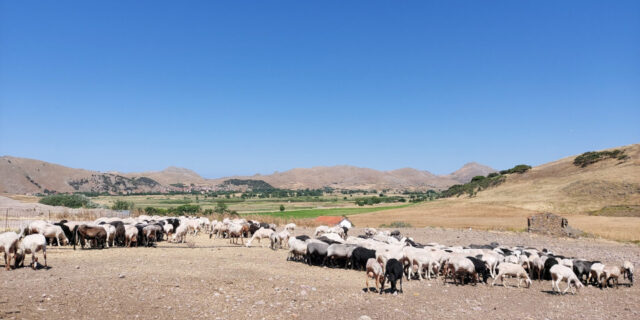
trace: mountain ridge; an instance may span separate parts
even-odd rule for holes
[[[473,176],[489,171],[494,172],[492,168],[482,165],[467,167],[470,163],[448,175],[436,175],[428,171],[411,168],[402,168],[385,171],[348,165],[326,166],[319,166],[308,168],[295,168],[282,172],[275,172],[269,175],[234,176],[211,179],[204,178],[194,171],[186,168],[171,166],[159,171],[151,171],[124,173],[115,171],[102,172],[68,167],[39,160],[9,156],[1,156],[0,161],[0,192],[8,193],[27,194],[57,192],[61,193],[74,192],[106,192],[114,194],[123,193],[161,192],[183,191],[187,188],[198,188],[206,190],[217,190],[227,179],[238,179],[261,180],[277,188],[288,189],[315,189],[327,187],[338,189],[346,189],[381,190],[385,189],[410,190],[444,189],[454,184],[465,183]]]

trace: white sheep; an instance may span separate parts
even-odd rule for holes
[[[467,274],[474,280],[474,283],[477,283],[478,279],[477,274],[475,270],[475,266],[471,260],[467,258],[462,256],[457,256],[455,255],[450,257],[445,266],[444,275],[444,282],[446,283],[447,274],[451,273],[455,285],[458,276],[460,280],[460,284],[464,284],[464,279]]]
[[[597,262],[591,265],[590,274],[589,273],[588,283],[592,280],[594,280],[598,283],[600,283],[600,279],[605,265],[601,263]]]
[[[296,260],[296,261],[300,260],[304,257],[306,256],[307,250],[307,243],[294,237],[291,237],[288,242],[289,248],[289,253],[288,260]]]
[[[125,229],[125,246],[130,247],[131,247],[133,243],[137,244],[137,240],[139,231],[138,230],[135,226],[129,225],[124,225]]]
[[[287,229],[286,229],[278,233],[277,233],[279,240],[281,249],[282,248],[286,248],[286,246],[288,246],[289,239],[291,235]]]
[[[323,234],[328,233],[330,232],[330,228],[327,226],[322,225],[322,226],[317,227],[315,231],[314,236],[317,237]]]
[[[575,286],[576,290],[583,287],[583,285],[572,270],[568,267],[560,264],[556,264],[551,267],[550,271],[552,279],[552,291],[561,291],[559,285],[561,281],[567,281],[567,288],[561,293],[565,293],[571,288],[572,294],[575,294],[572,287],[572,283]]]
[[[284,230],[288,231],[291,235],[292,234],[295,232],[296,227],[297,227],[295,223],[289,223],[285,225]]]
[[[377,261],[373,258],[368,258],[366,265],[366,287],[368,291],[370,285],[368,284],[369,278],[375,279],[375,286],[377,292],[379,289],[379,283],[381,283],[384,276],[382,265]]]
[[[600,276],[600,283],[601,287],[610,285],[609,284],[610,279],[612,281],[612,285],[615,284],[615,287],[618,288],[618,285],[619,279],[624,270],[623,267],[612,265],[605,265],[602,272]]]
[[[10,270],[11,254],[14,254],[14,261],[16,252],[18,246],[19,238],[18,234],[14,232],[5,232],[0,235],[0,252],[4,252],[5,268],[6,270]]]
[[[499,271],[492,283],[492,287],[495,284],[499,277],[504,287],[507,287],[504,277],[508,275],[509,276],[518,278],[518,283],[517,287],[520,288],[521,283],[523,279],[527,283],[527,287],[531,287],[531,281],[525,270],[523,266],[519,264],[507,263],[503,263],[498,266]]]
[[[262,239],[267,238],[265,239],[270,239],[271,235],[275,232],[271,229],[263,228],[259,228],[261,229],[256,230],[251,238],[246,244],[247,247],[250,247],[254,239],[257,239],[258,241],[261,245],[262,248],[264,246],[261,242]]]
[[[186,223],[181,223],[176,229],[175,233],[173,234],[172,241],[178,243],[184,243],[186,240],[186,236],[188,232],[190,226]]]
[[[43,235],[39,234],[33,234],[24,237],[19,243],[16,255],[16,261],[18,265],[18,261],[23,262],[25,254],[32,254],[32,261],[31,266],[35,271],[37,264],[37,259],[35,255],[36,252],[41,251],[43,252],[44,260],[44,267],[47,267],[46,248],[46,239]]]

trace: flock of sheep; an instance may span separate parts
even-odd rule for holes
[[[499,281],[506,287],[506,280],[510,278],[516,279],[518,288],[524,281],[529,288],[532,279],[543,280],[551,280],[552,291],[565,293],[569,290],[575,294],[576,290],[588,284],[597,285],[601,287],[618,286],[619,281],[625,277],[632,285],[634,266],[627,260],[622,265],[604,264],[599,261],[589,261],[585,259],[566,257],[552,252],[546,249],[540,250],[533,248],[500,246],[496,243],[485,245],[471,245],[467,247],[442,245],[437,243],[419,244],[410,238],[402,237],[399,231],[378,231],[372,228],[365,229],[365,234],[355,237],[347,235],[347,228],[321,226],[316,229],[314,237],[300,236],[288,239],[289,260],[302,261],[311,264],[366,270],[366,287],[370,278],[375,280],[376,289],[381,295],[386,280],[391,284],[390,292],[402,292],[402,278],[420,280],[441,277],[445,282],[450,279],[457,284],[484,282],[488,284],[488,277],[492,278],[491,286]],[[562,291],[558,285],[562,282],[567,282],[567,287]],[[400,287],[396,289],[398,280]]]
[[[590,284],[602,287],[617,286],[621,279],[627,279],[633,284],[633,264],[627,261],[620,265],[609,264],[577,258],[571,258],[556,254],[546,249],[540,250],[528,247],[506,247],[496,244],[462,246],[447,246],[435,243],[421,244],[402,236],[399,231],[378,231],[372,228],[365,228],[365,235],[349,236],[347,227],[318,227],[312,237],[305,235],[294,236],[295,224],[287,224],[280,232],[276,231],[277,225],[242,219],[225,219],[221,221],[212,221],[203,217],[178,217],[140,216],[136,218],[101,218],[91,222],[72,222],[65,220],[53,223],[38,220],[25,223],[19,233],[7,232],[0,234],[0,251],[4,253],[6,270],[10,270],[12,257],[15,269],[24,265],[25,254],[32,254],[31,268],[37,269],[38,261],[35,253],[42,251],[46,268],[46,245],[68,245],[94,248],[144,246],[153,246],[155,242],[163,240],[184,243],[188,234],[208,233],[209,237],[228,238],[231,243],[243,242],[248,237],[247,248],[257,241],[263,246],[268,242],[271,249],[287,249],[289,253],[287,260],[304,262],[310,265],[350,268],[367,271],[365,284],[369,289],[369,279],[375,279],[375,289],[381,294],[387,280],[391,285],[390,292],[402,292],[402,278],[422,280],[441,277],[445,283],[449,278],[456,284],[483,282],[489,284],[488,278],[492,278],[491,286],[499,281],[506,287],[507,278],[516,279],[518,288],[524,281],[529,288],[532,279],[551,280],[552,290],[564,293]],[[565,290],[560,289],[559,282],[567,282]]]

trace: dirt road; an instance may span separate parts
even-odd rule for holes
[[[100,250],[73,250],[69,248],[49,248],[48,261],[51,268],[34,271],[28,268],[10,271],[0,270],[0,319],[179,319],[183,318],[238,319],[357,319],[365,315],[373,319],[464,318],[600,319],[605,318],[640,319],[640,290],[638,286],[602,290],[591,287],[583,289],[576,295],[555,295],[550,293],[551,285],[549,281],[535,282],[530,289],[444,284],[440,280],[404,282],[404,294],[396,295],[365,292],[364,272],[308,266],[304,264],[286,261],[287,252],[283,250],[275,252],[267,248],[248,248],[231,245],[225,240],[210,240],[205,235],[193,239],[195,246],[162,242],[157,248],[120,248]],[[506,245],[521,244],[552,249],[558,253],[620,263],[624,258],[640,266],[640,250],[638,246],[584,239],[578,240],[557,239],[518,233],[449,230],[427,228],[402,230],[419,241],[458,245],[496,241]],[[297,234],[310,234],[311,230],[298,230]],[[351,232],[359,235],[360,229]]]

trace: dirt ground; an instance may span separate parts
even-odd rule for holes
[[[551,285],[549,281],[536,282],[529,289],[497,286],[443,284],[441,279],[426,281],[404,281],[404,294],[379,294],[365,291],[365,272],[309,266],[302,263],[286,261],[287,251],[255,247],[249,248],[231,245],[225,240],[210,240],[206,235],[188,239],[196,245],[160,243],[157,248],[119,248],[100,250],[73,250],[69,248],[50,247],[48,251],[49,269],[32,270],[28,268],[10,271],[0,270],[0,319],[170,319],[191,318],[234,319],[358,319],[365,316],[375,319],[455,318],[542,319],[600,319],[607,318],[640,319],[640,286],[622,286],[618,289],[583,288],[577,295],[558,295],[550,293]],[[496,242],[506,245],[524,245],[550,249],[557,253],[617,263],[627,259],[640,266],[640,246],[588,239],[561,239],[518,233],[422,228],[401,230],[419,242],[436,242],[453,245]],[[310,234],[311,230],[298,230],[295,234]],[[354,229],[351,234],[360,234],[362,230]]]

